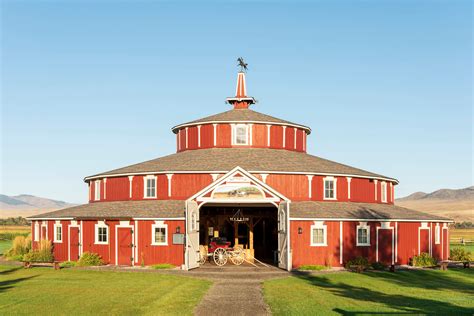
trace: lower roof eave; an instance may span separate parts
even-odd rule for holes
[[[375,218],[377,219],[371,218],[332,218],[312,217],[290,217],[290,220],[295,221],[359,221],[382,222],[437,222],[450,223],[454,223],[454,220],[448,219],[404,219],[382,218]]]

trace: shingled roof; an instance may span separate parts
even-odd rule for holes
[[[212,148],[208,149],[190,150],[173,154],[148,161],[113,170],[87,177],[85,180],[107,176],[142,173],[192,171],[211,171],[227,172],[238,166],[250,172],[296,172],[307,173],[338,174],[385,179],[396,182],[398,180],[378,174],[359,169],[325,159],[300,152],[285,150],[262,148]]]
[[[333,219],[361,219],[376,220],[380,219],[401,220],[416,220],[453,221],[447,218],[421,212],[390,204],[365,203],[343,202],[330,202],[308,201],[302,202],[292,202],[290,208],[290,214],[291,218],[310,218]]]
[[[298,127],[302,128],[306,130],[308,134],[312,131],[310,128],[306,126],[277,118],[246,108],[244,109],[234,109],[192,121],[186,123],[180,124],[172,128],[172,131],[176,133],[180,128],[187,126],[207,123],[218,122],[222,123],[229,122],[240,122],[259,123],[257,122],[266,123],[272,123],[282,125],[289,125]]]
[[[115,219],[138,218],[184,218],[185,200],[148,200],[146,201],[130,201],[98,202],[76,206],[44,214],[40,214],[28,218],[32,220],[39,219],[54,219],[59,218],[82,219]],[[421,220],[444,221],[451,221],[449,219],[408,209],[394,205],[345,202],[323,202],[307,201],[305,202],[292,202],[290,208],[291,214],[291,218],[326,219],[341,220],[339,219],[356,220],[364,219],[371,220],[409,220],[417,221]]]
[[[103,202],[98,202],[81,205],[63,209],[43,214],[36,215],[29,217],[29,219],[42,218],[40,219],[57,218],[90,219],[100,219],[105,218],[109,219],[130,218],[175,218],[184,217],[185,201],[181,200],[144,200],[140,201],[125,201]]]

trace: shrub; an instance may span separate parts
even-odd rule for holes
[[[99,254],[96,253],[84,252],[81,256],[77,263],[77,266],[99,266],[104,264],[103,260],[102,259]]]
[[[385,263],[377,262],[375,262],[371,264],[372,269],[377,270],[385,270],[387,269],[387,265],[383,264]]]
[[[68,268],[73,267],[77,265],[77,262],[73,261],[65,261],[60,263],[60,267],[64,268]]]
[[[160,264],[152,265],[152,268],[155,269],[171,269],[175,267],[174,265],[165,263],[164,264]]]
[[[437,262],[436,259],[435,259],[427,253],[421,253],[420,255],[416,256],[413,257],[412,264],[413,266],[424,267],[429,267],[436,266]]]
[[[16,238],[14,237],[21,236],[26,237],[30,235],[30,233],[28,232],[1,232],[0,235],[0,240],[13,240]]]
[[[450,255],[449,259],[455,261],[463,261],[468,262],[466,261],[471,261],[472,256],[471,252],[463,248],[462,248],[456,247],[458,248],[452,248],[450,251]]]
[[[345,264],[346,269],[351,269],[351,266],[359,266],[363,269],[367,269],[369,267],[369,263],[367,258],[359,256],[354,259],[347,261],[346,266]]]
[[[17,236],[13,241],[12,248],[7,251],[6,254],[7,258],[15,260],[21,260],[24,254],[30,252],[31,248],[31,237]]]
[[[52,251],[52,246],[51,241],[47,240],[40,240],[38,249],[36,250],[31,251],[23,255],[23,261],[38,262],[50,262],[54,261],[54,257]]]
[[[299,267],[298,270],[302,270],[319,271],[326,270],[330,268],[331,267],[320,265],[303,265]]]

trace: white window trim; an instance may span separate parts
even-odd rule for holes
[[[163,223],[165,222],[163,221],[155,221],[155,224],[152,225],[152,232],[151,236],[152,240],[151,241],[151,245],[156,246],[167,246],[168,244],[168,225]],[[159,243],[155,241],[155,229],[157,228],[165,228],[165,242]]]
[[[350,177],[346,177],[347,181],[348,189],[348,200],[352,199],[351,198],[351,182],[352,178]]]
[[[144,181],[144,191],[143,193],[144,199],[156,199],[157,197],[157,191],[158,187],[157,182],[157,176],[152,175],[148,175],[148,176],[143,177]],[[147,186],[147,180],[150,179],[154,179],[155,181],[155,187],[154,196],[147,196],[148,187]]]
[[[381,181],[381,202],[383,203],[387,203],[387,184],[384,180],[382,183]]]
[[[134,176],[128,176],[129,182],[129,197],[130,199],[132,198],[133,180]]]
[[[95,180],[94,185],[94,200],[96,201],[100,200],[101,188],[101,184],[100,186],[101,181],[99,180]]]
[[[323,178],[323,199],[326,200],[337,200],[337,178],[330,176]],[[326,181],[333,181],[334,183],[333,187],[334,197],[332,198],[327,198],[326,195],[326,187],[325,185]]]
[[[440,233],[441,231],[439,223],[437,223],[435,227],[435,244],[440,244],[440,240],[441,238]]]
[[[54,223],[54,227],[53,242],[56,243],[62,243],[63,237],[63,225],[59,222],[61,221],[56,221],[55,225]],[[61,239],[58,239],[57,232],[57,230],[58,226],[61,230]]]
[[[310,246],[317,247],[323,247],[327,246],[327,225],[323,225],[325,224],[321,221],[314,221],[314,223],[315,224],[311,225],[310,234]],[[322,243],[313,243],[313,229],[323,229],[324,242]]]
[[[107,245],[109,244],[110,236],[110,230],[108,226],[106,225],[104,221],[100,221],[96,224],[95,225],[95,239],[94,243],[96,244],[103,245]],[[107,242],[103,242],[98,240],[98,235],[99,237],[98,230],[99,227],[104,228],[106,228],[107,236]]]
[[[249,125],[247,124],[231,124],[232,136],[232,142],[231,142],[233,146],[248,146],[250,142],[249,141]],[[241,127],[245,127],[245,133],[246,137],[245,139],[245,143],[242,144],[238,144],[237,141],[237,129]]]
[[[34,241],[39,241],[40,239],[40,226],[38,221],[35,222],[34,231]]]
[[[361,224],[357,225],[356,234],[356,246],[370,246],[370,226],[366,223],[368,222],[361,222],[359,223]],[[365,229],[367,232],[367,243],[363,243],[359,242],[359,237],[358,233],[359,229]]]

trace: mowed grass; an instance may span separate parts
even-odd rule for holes
[[[368,272],[360,274],[348,272],[316,275],[300,273],[289,278],[264,281],[264,293],[266,301],[275,315],[320,315],[337,314],[350,315],[388,313],[403,313],[453,315],[474,314],[474,269],[452,269],[448,271],[435,270],[384,272]]]
[[[451,239],[450,247],[451,249],[455,247],[465,248],[467,250],[474,254],[474,229],[450,229],[449,234],[450,232],[450,241]],[[465,243],[466,244],[459,244],[461,238],[464,239]]]
[[[0,255],[2,255],[6,253],[12,246],[12,240],[0,240]]]
[[[24,269],[20,267],[0,266],[0,315],[10,314],[49,315],[65,315],[69,314],[98,315],[102,314],[111,315],[153,314],[166,315],[191,315],[194,308],[199,302],[210,286],[211,282],[193,278],[155,273],[135,272],[92,271],[88,270],[66,269],[56,271],[51,268],[40,268]]]

